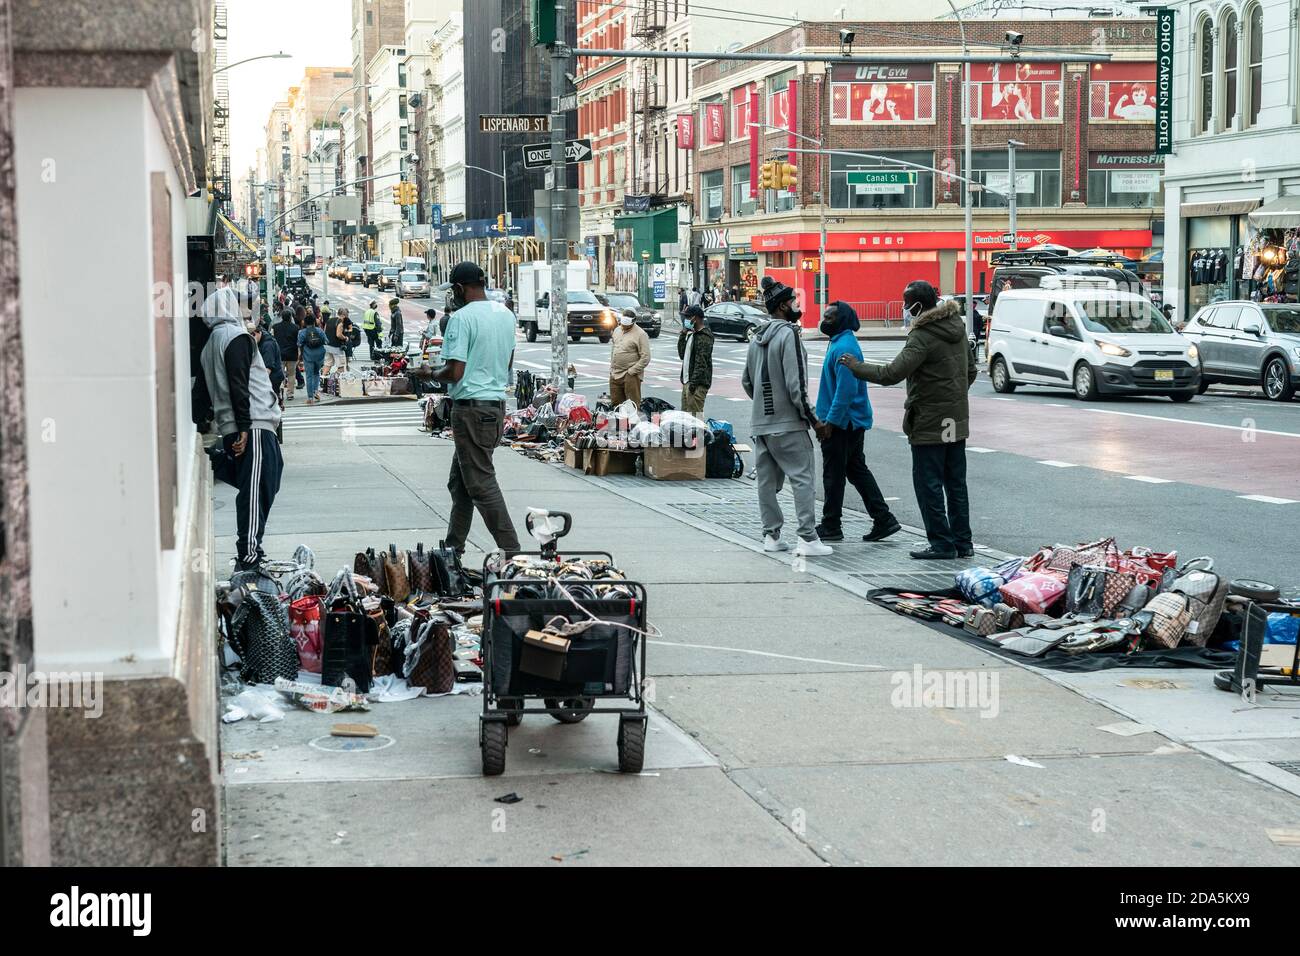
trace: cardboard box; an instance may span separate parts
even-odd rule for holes
[[[703,480],[706,476],[706,453],[703,447],[696,449],[686,449],[671,447],[645,448],[644,467],[645,475],[655,480]]]
[[[636,473],[637,452],[619,451],[598,448],[588,450],[584,470],[589,474],[599,476]]]
[[[570,639],[534,630],[530,630],[525,634],[519,668],[522,672],[553,680],[560,680],[563,675]]]
[[[587,449],[582,449],[578,448],[571,443],[566,442],[565,447],[565,463],[567,467],[579,470],[584,469],[588,453]]]

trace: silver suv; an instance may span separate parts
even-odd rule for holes
[[[1261,386],[1267,398],[1274,401],[1289,401],[1300,386],[1300,305],[1237,300],[1214,303],[1201,308],[1182,331],[1184,336],[1197,345],[1202,367],[1200,391],[1214,383]]]

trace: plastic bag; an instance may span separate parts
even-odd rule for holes
[[[1300,631],[1300,619],[1284,612],[1272,612],[1268,614],[1264,642],[1268,644],[1289,644],[1293,645],[1297,643],[1297,636]]]
[[[611,417],[617,419],[624,419],[627,423],[627,427],[630,427],[641,420],[640,412],[636,404],[630,400],[627,400],[614,409]]]
[[[724,431],[732,442],[735,443],[735,435],[733,425],[727,421],[708,418],[706,424],[711,431]]]
[[[629,447],[657,447],[663,443],[663,435],[660,427],[652,422],[641,421],[632,427],[627,439]]]
[[[282,720],[285,715],[273,692],[269,692],[265,689],[249,688],[234,697],[229,703],[229,708],[222,717],[222,722],[231,723],[250,717],[262,722]]]
[[[556,413],[562,417],[568,416],[575,407],[587,407],[587,400],[585,395],[575,392],[568,392],[561,397],[555,407]]]

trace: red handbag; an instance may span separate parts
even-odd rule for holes
[[[289,609],[290,635],[297,649],[301,670],[319,674],[321,669],[323,634],[322,623],[323,605],[320,596],[306,596],[291,603]]]
[[[1025,613],[1044,614],[1066,595],[1067,583],[1058,574],[1038,572],[1029,572],[1022,574],[998,588],[1003,602]]]

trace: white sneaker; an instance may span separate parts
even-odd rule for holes
[[[787,544],[779,539],[769,535],[764,537],[763,547],[765,552],[770,552],[785,551],[789,549]]]
[[[833,549],[828,545],[815,538],[811,540],[807,540],[800,539],[796,545],[794,553],[799,556],[825,556],[833,553]]]

